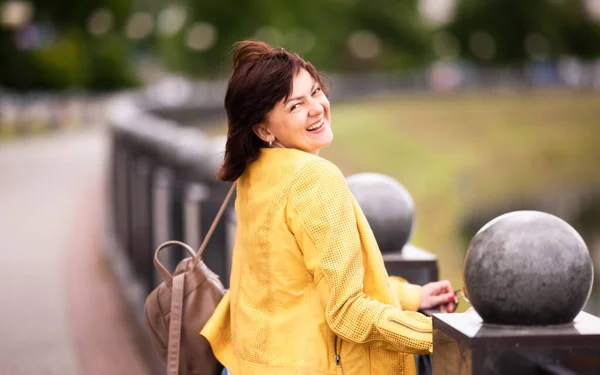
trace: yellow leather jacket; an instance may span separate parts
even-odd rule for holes
[[[344,177],[337,167],[323,158],[293,149],[264,148],[258,160],[251,164],[239,179],[235,207],[238,221],[229,290],[200,334],[209,341],[216,356],[234,375],[340,374],[351,375],[415,374],[414,354],[432,352],[432,320],[417,312],[420,298],[420,287],[388,276],[373,234],[361,210],[348,188]]]

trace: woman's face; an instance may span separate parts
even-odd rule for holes
[[[330,104],[325,94],[320,86],[306,70],[301,69],[294,79],[292,92],[287,99],[279,101],[266,116],[266,121],[256,126],[254,130],[259,137],[266,142],[273,142],[271,147],[292,148],[318,155],[319,150],[332,142],[333,134],[330,125]]]

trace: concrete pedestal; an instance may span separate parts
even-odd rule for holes
[[[412,284],[424,285],[426,283],[438,280],[438,273],[437,256],[420,248],[410,244],[406,244],[402,250],[398,252],[391,252],[383,253],[383,257],[385,266],[389,275],[402,277]]]
[[[447,314],[434,314],[433,319],[433,375],[527,375],[531,374],[574,375],[600,375],[600,318],[581,311],[572,324],[550,326],[524,327],[484,324],[477,313]]]

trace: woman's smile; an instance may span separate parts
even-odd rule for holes
[[[314,133],[317,133],[321,131],[319,130],[323,130],[323,125],[325,124],[325,120],[326,119],[322,118],[320,120],[316,122],[307,129],[307,131]]]

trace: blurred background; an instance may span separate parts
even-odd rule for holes
[[[600,0],[308,0],[298,3],[269,0],[244,1],[132,0],[0,0],[0,221],[2,296],[5,312],[0,314],[0,369],[9,374],[151,373],[131,308],[106,256],[105,228],[117,220],[118,210],[110,209],[108,200],[115,164],[111,114],[124,97],[135,98],[137,111],[152,113],[136,123],[141,129],[155,118],[169,120],[169,126],[197,130],[221,145],[226,127],[222,103],[234,42],[252,37],[299,53],[331,80],[332,122],[336,141],[320,155],[335,162],[347,176],[365,171],[390,175],[406,187],[415,201],[416,228],[411,242],[437,256],[441,278],[450,279],[456,288],[462,287],[462,261],[471,237],[488,221],[505,212],[530,208],[555,214],[570,223],[585,239],[598,272],[600,259]],[[600,316],[600,289],[597,281],[585,311]]]

